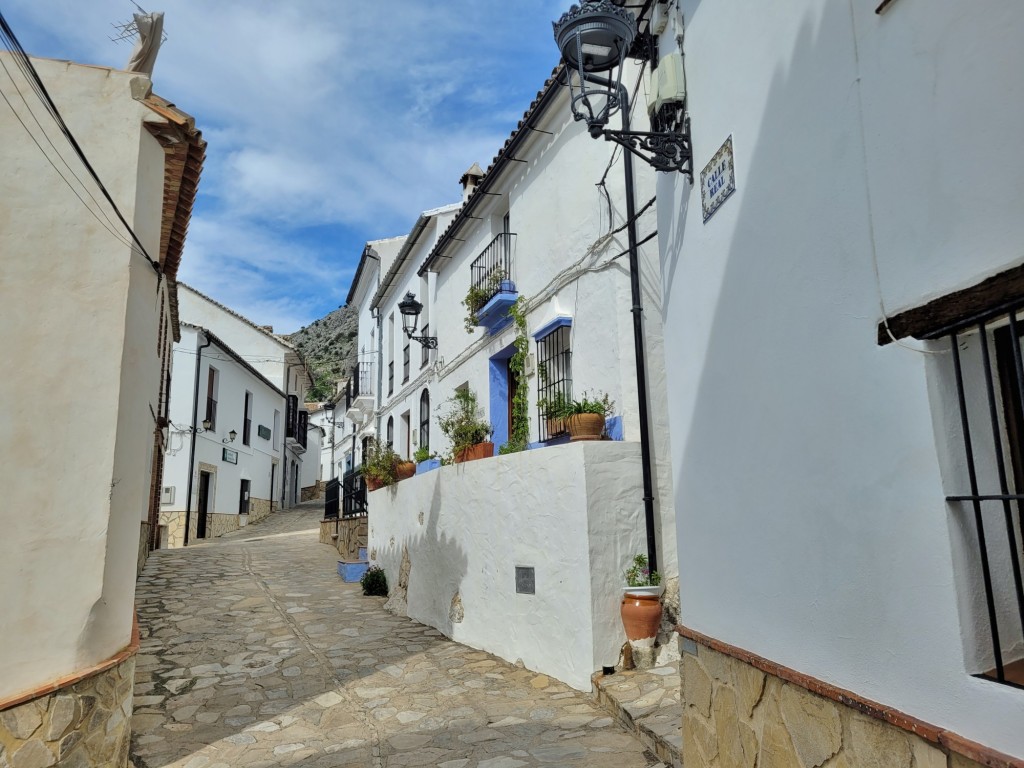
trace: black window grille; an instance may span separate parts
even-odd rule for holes
[[[296,439],[298,430],[298,395],[288,395],[286,406],[286,437]]]
[[[425,389],[421,392],[420,405],[419,447],[429,450],[430,402],[429,390]]]
[[[389,395],[393,394],[394,390],[394,361],[389,362],[388,371],[388,393]]]
[[[421,348],[421,369],[427,365],[429,361],[429,356],[430,350],[428,346],[424,344]],[[422,335],[425,337],[429,337],[430,333],[429,323],[423,326]]]
[[[389,447],[393,447],[394,443],[394,421],[393,417],[389,417],[387,423],[386,442]]]
[[[410,342],[407,340],[403,349],[403,383],[408,382],[410,377],[410,361],[411,357],[410,346]]]
[[[242,441],[243,445],[247,446],[251,445],[252,409],[253,394],[246,391],[244,399],[243,428],[243,432]]]
[[[210,422],[210,426],[208,431],[215,431],[217,423],[217,400],[210,396],[208,396],[206,405],[205,418],[204,420]]]
[[[572,398],[571,349],[570,350],[571,328],[563,325],[537,341],[538,399],[538,420],[540,440],[546,441],[565,434],[567,430],[559,412]]]
[[[973,528],[972,574],[976,572],[983,591],[990,649],[977,648],[985,669],[977,676],[1024,688],[1024,659],[1020,650],[1024,636],[1024,581],[1022,577],[1024,518],[1024,369],[1022,347],[1024,328],[1019,319],[1020,305],[1007,314],[1006,308],[921,337],[935,339],[945,336],[949,344],[955,380],[968,493],[947,496],[955,514],[966,514],[965,528]],[[971,584],[971,594],[978,594],[978,584]]]

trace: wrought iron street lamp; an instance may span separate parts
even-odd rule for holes
[[[418,326],[418,318],[423,308],[422,302],[417,301],[413,292],[407,292],[405,298],[398,305],[403,321],[403,329],[407,337],[418,342],[423,346],[429,349],[437,349],[437,338],[430,336],[414,336]]]
[[[639,34],[633,14],[609,0],[586,0],[572,7],[553,25],[555,39],[566,65],[574,120],[585,122],[592,137],[614,141],[628,150],[624,154],[626,221],[630,273],[643,489],[643,498],[649,568],[657,571],[657,551],[647,386],[634,189],[633,154],[660,171],[678,171],[687,175],[692,183],[692,156],[688,125],[682,104],[668,104],[663,116],[682,115],[681,130],[667,128],[663,119],[652,120],[652,132],[631,131],[628,91],[621,83],[624,59],[635,54],[648,59],[653,46],[649,33]],[[607,122],[617,111],[621,114],[622,131],[606,129]]]
[[[227,438],[222,439],[222,443],[226,443],[225,444],[234,442],[237,436],[237,432],[234,430],[230,430]]]
[[[566,64],[574,119],[586,122],[591,136],[616,142],[660,171],[685,173],[693,182],[692,157],[689,123],[680,102],[666,104],[652,120],[652,132],[631,131],[628,91],[621,84],[624,58],[630,57],[649,59],[654,48],[653,40],[648,32],[638,33],[636,20],[628,10],[608,0],[585,0],[581,4],[572,6],[553,26],[555,39]],[[605,128],[609,119],[618,112],[622,115],[622,131]],[[599,77],[607,71],[610,77]],[[610,76],[617,67],[617,74]]]

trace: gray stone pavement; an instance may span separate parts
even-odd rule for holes
[[[345,585],[336,575],[337,552],[317,540],[322,503],[309,503],[206,544],[153,553],[139,581],[137,597],[142,643],[137,662],[132,757],[135,768],[222,768],[272,766],[442,766],[446,768],[510,768],[561,765],[625,768],[662,765],[590,698],[551,679],[450,641],[435,630],[383,611],[383,598],[363,597],[358,585]]]

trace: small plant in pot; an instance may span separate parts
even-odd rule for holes
[[[389,444],[376,438],[369,443],[364,458],[362,473],[369,491],[373,491],[385,486],[393,484],[398,478],[397,469],[401,459]]]
[[[606,418],[614,412],[614,403],[607,394],[600,391],[584,392],[581,398],[567,403],[562,414],[571,440],[597,440],[602,438],[605,428]]]
[[[661,621],[662,609],[660,599],[661,589],[661,576],[655,571],[650,570],[648,558],[642,554],[638,554],[633,557],[632,563],[624,573],[626,584],[620,608],[620,613],[625,631],[630,643],[636,647],[653,647]]]
[[[566,430],[565,419],[572,402],[564,392],[559,391],[546,398],[541,398],[538,402],[538,408],[546,422],[546,432],[549,439],[565,432]]]
[[[445,402],[449,410],[438,418],[439,427],[451,442],[454,463],[459,463],[494,456],[494,444],[488,440],[494,429],[488,420],[484,419],[475,394],[468,388],[457,390],[454,395]]]

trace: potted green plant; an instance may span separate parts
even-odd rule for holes
[[[626,584],[620,608],[620,614],[627,637],[631,643],[638,646],[653,645],[661,622],[662,606],[660,601],[661,587],[661,576],[655,571],[650,570],[647,555],[638,554],[633,557],[632,563],[624,573]]]
[[[475,393],[468,388],[457,390],[454,395],[445,402],[449,410],[438,418],[439,427],[451,442],[454,464],[494,456],[494,444],[488,440],[493,431],[492,425],[482,417],[482,411],[479,407]]]
[[[498,292],[506,289],[507,277],[506,271],[501,268],[496,268],[479,285],[471,285],[462,303],[467,311],[464,320],[464,326],[467,333],[473,333],[475,328],[479,323],[477,312],[485,306],[490,299]]]
[[[364,457],[362,473],[369,491],[373,491],[385,486],[393,484],[398,478],[397,468],[400,462],[400,458],[390,445],[385,442],[375,438],[368,445]]]
[[[438,468],[442,465],[440,458],[436,453],[432,453],[427,446],[422,446],[414,452],[414,459],[416,463],[416,474],[421,474]]]
[[[572,441],[601,439],[604,433],[606,418],[613,413],[614,403],[608,395],[598,390],[594,392],[584,392],[581,399],[573,400],[566,405],[562,414]]]
[[[546,421],[546,432],[549,439],[566,431],[565,418],[572,402],[564,392],[558,390],[549,397],[541,398],[538,402],[538,408]]]

